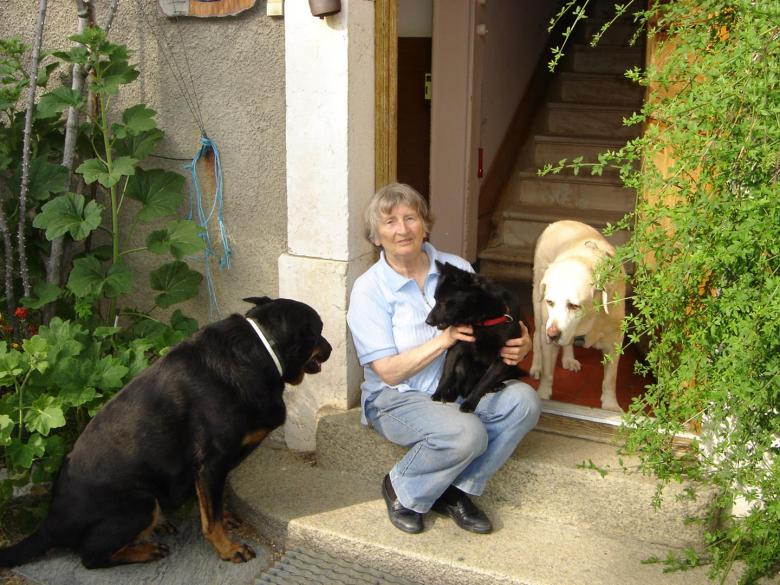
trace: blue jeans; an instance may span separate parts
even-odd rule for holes
[[[482,495],[487,482],[506,461],[519,443],[538,421],[541,411],[540,399],[532,387],[520,381],[507,382],[502,391],[486,394],[480,401],[474,413],[462,413],[457,403],[433,402],[429,394],[412,391],[402,392],[387,387],[366,400],[365,411],[368,421],[381,436],[394,443],[411,448],[389,473],[397,497],[405,507],[421,513],[427,512],[439,496],[452,484],[470,495]]]

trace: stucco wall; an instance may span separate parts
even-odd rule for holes
[[[200,133],[159,50],[157,40],[139,11],[144,6],[146,17],[159,32],[185,47],[207,132],[220,148],[224,175],[225,219],[233,251],[232,266],[229,271],[212,270],[222,314],[246,309],[242,296],[278,295],[278,258],[287,248],[285,130],[284,19],[265,16],[265,0],[258,0],[254,8],[234,17],[204,19],[180,17],[177,22],[159,14],[156,0],[121,1],[111,32],[111,40],[129,45],[141,74],[138,80],[124,89],[115,104],[123,108],[142,102],[158,112],[157,122],[166,133],[155,154],[190,159],[199,147]],[[31,0],[5,0],[0,11],[0,36],[18,36],[31,44],[39,3]],[[77,25],[73,0],[49,2],[43,48],[66,48]],[[203,323],[207,322],[208,304],[205,285],[199,298],[180,307]],[[185,163],[151,159],[149,166],[182,170]],[[97,23],[104,22],[103,9],[108,2],[98,3]],[[135,262],[142,270],[149,261],[138,256]],[[140,307],[148,305],[143,296],[135,297]],[[136,243],[130,236],[128,246],[142,241],[136,233]],[[186,61],[179,64],[186,73]],[[193,267],[200,269],[200,263],[192,262]]]

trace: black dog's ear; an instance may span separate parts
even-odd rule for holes
[[[251,303],[257,306],[268,304],[274,300],[266,296],[261,297],[249,297],[241,299],[246,302]]]
[[[438,260],[436,260],[435,263],[437,267],[437,268],[440,272],[444,269],[445,265],[446,264],[444,264]]]

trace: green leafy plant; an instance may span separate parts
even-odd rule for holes
[[[756,583],[761,577],[777,575],[780,567],[780,199],[780,9],[771,3],[731,0],[680,0],[654,4],[636,17],[658,44],[652,66],[627,72],[627,76],[652,90],[642,110],[624,122],[645,124],[644,134],[618,151],[603,153],[596,163],[563,160],[542,170],[601,173],[609,168],[619,173],[625,185],[637,190],[637,210],[613,228],[632,230],[632,239],[618,250],[619,259],[637,266],[632,279],[634,312],[626,321],[630,341],[650,340],[645,368],[656,380],[632,406],[625,420],[626,452],[640,455],[640,471],[654,473],[662,483],[688,481],[693,491],[700,484],[715,492],[706,521],[711,527],[701,548],[654,561],[678,570],[709,563],[711,578],[722,580],[738,566],[741,583]],[[674,442],[675,434],[686,431],[698,434],[689,451],[681,456]]]
[[[176,310],[166,323],[153,314],[198,295],[202,274],[189,268],[186,258],[205,249],[200,228],[193,222],[175,217],[183,202],[184,177],[175,172],[140,167],[164,135],[155,122],[155,112],[141,103],[117,112],[111,105],[120,88],[136,79],[139,71],[130,63],[127,47],[111,43],[102,29],[90,28],[71,38],[75,47],[51,54],[57,61],[42,66],[37,82],[44,88],[58,63],[77,64],[88,73],[89,98],[65,86],[43,92],[34,113],[28,213],[35,217],[27,228],[28,257],[32,259],[32,294],[21,298],[21,308],[8,301],[19,297],[20,285],[17,279],[6,279],[7,314],[1,315],[4,341],[0,341],[0,516],[13,495],[13,488],[47,481],[58,468],[65,453],[88,421],[112,395],[157,356],[197,329],[197,323]],[[4,237],[18,220],[15,203],[18,197],[23,113],[15,109],[28,80],[20,63],[26,47],[15,40],[0,41],[0,111],[5,113],[0,130],[0,175],[3,198]],[[141,309],[121,307],[122,298],[140,287],[128,257],[143,253],[162,258],[149,275],[150,303]],[[85,118],[79,130],[79,163],[72,181],[67,168],[55,162],[62,157],[64,115],[73,108]],[[45,260],[52,251],[50,241],[65,239],[68,260],[61,282],[47,282]],[[138,234],[147,225],[145,246],[129,245],[129,235]],[[4,259],[7,267],[15,263],[13,243],[6,242]],[[57,315],[47,323],[42,312],[53,306]]]

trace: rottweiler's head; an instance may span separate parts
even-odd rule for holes
[[[497,314],[503,313],[505,309],[505,304],[501,297],[493,290],[495,286],[481,275],[463,270],[453,265],[436,261],[439,272],[439,278],[436,290],[434,295],[436,303],[426,319],[426,324],[443,329],[453,325],[475,324]]]
[[[271,299],[267,297],[250,297],[243,300],[256,305],[245,314],[260,325],[281,363],[283,370],[283,378],[286,383],[297,385],[302,381],[305,374],[314,374],[321,372],[321,364],[329,358],[332,348],[330,344],[322,335],[323,323],[317,312],[307,304],[289,299]]]

